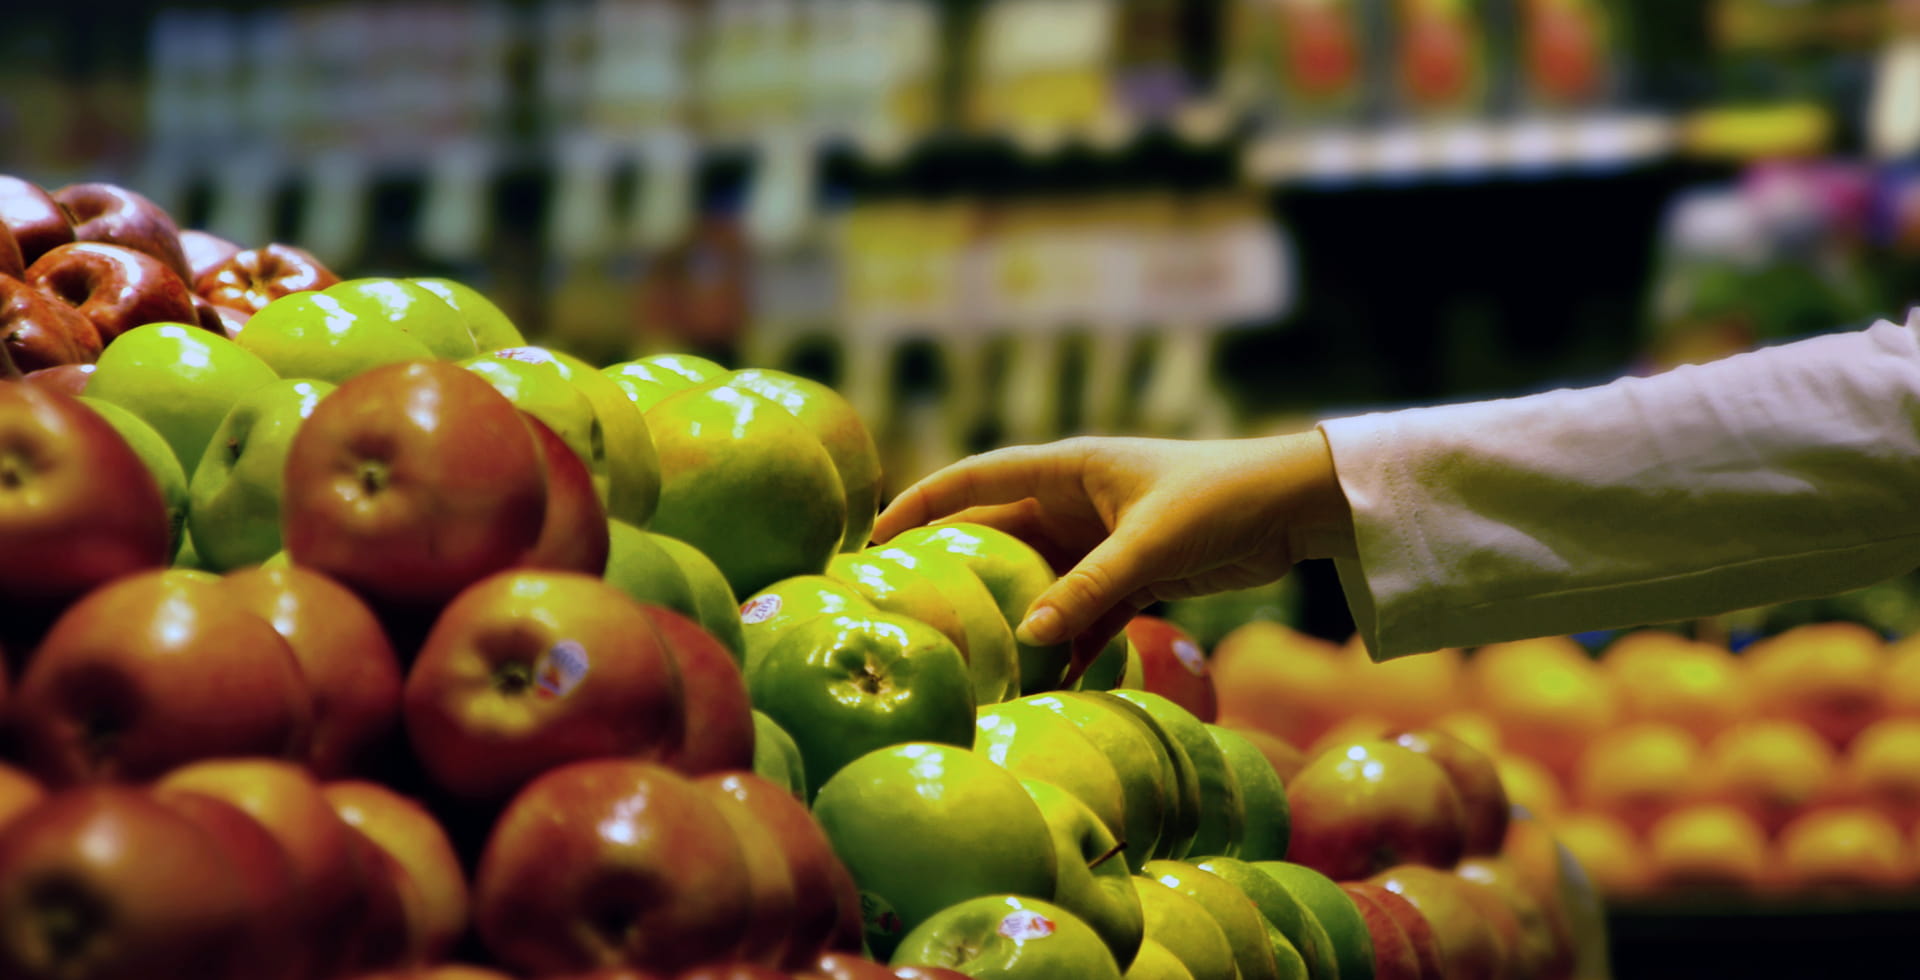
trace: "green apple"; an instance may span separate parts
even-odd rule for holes
[[[822,572],[838,548],[846,520],[845,502],[833,461],[814,434],[775,403],[743,389],[711,384],[670,395],[645,414],[659,454],[662,483],[653,529],[694,544],[720,567],[736,595],[751,594],[784,577]]]
[[[802,575],[781,580],[747,598],[739,607],[738,619],[744,642],[744,671],[749,677],[775,645],[797,625],[821,616],[846,614],[863,615],[881,611],[850,585],[823,575]]]
[[[979,707],[975,722],[974,751],[1022,778],[1045,780],[1075,795],[1089,808],[1117,840],[1128,841],[1129,829],[1126,794],[1120,775],[1099,746],[1064,717],[1039,708],[1015,703]]]
[[[1341,980],[1373,980],[1375,969],[1372,941],[1361,914],[1351,898],[1331,879],[1317,871],[1295,863],[1280,861],[1252,862],[1254,868],[1278,883],[1311,912],[1329,937]]]
[[[967,640],[965,650],[976,681],[976,695],[982,705],[1018,696],[1020,662],[1013,634],[992,594],[964,562],[948,553],[933,551],[909,551],[888,544],[867,549],[863,554],[903,566],[933,582],[959,615]]]
[[[1131,880],[1140,899],[1144,918],[1144,939],[1163,946],[1182,962],[1196,980],[1239,980],[1233,949],[1221,927],[1200,903],[1151,877],[1136,874]]]
[[[594,407],[580,391],[550,368],[520,360],[498,357],[488,354],[465,359],[459,364],[485,380],[522,411],[543,421],[586,465],[603,506],[609,498],[610,481],[605,438]]]
[[[462,316],[478,350],[485,351],[524,345],[524,337],[508,316],[494,303],[478,291],[458,281],[436,277],[415,277],[408,281],[435,294]]]
[[[860,890],[867,941],[875,957],[890,957],[905,934],[947,907],[983,895],[1051,896],[1057,885],[1052,829],[1016,777],[965,748],[918,742],[877,749],[848,763],[821,787],[811,810]]]
[[[637,362],[656,367],[684,378],[694,385],[720,380],[729,373],[725,367],[709,359],[685,353],[662,353],[639,358]]]
[[[1124,975],[1124,980],[1193,980],[1193,975],[1179,959],[1157,941],[1147,939],[1142,942],[1140,949],[1133,962]]]
[[[1127,641],[1124,632],[1115,636],[1090,663],[1074,686],[1075,690],[1106,691],[1126,687],[1138,688],[1141,671],[1141,662],[1136,648]]]
[[[774,645],[747,678],[750,700],[796,739],[810,784],[816,789],[847,763],[869,751],[908,741],[965,746],[972,745],[974,708],[965,664],[951,642],[932,628],[908,618],[877,612],[816,617],[796,625]]]
[[[616,383],[640,411],[645,412],[668,396],[701,383],[682,374],[648,362],[636,360],[619,363],[603,368],[602,372]]]
[[[828,564],[826,575],[853,588],[882,610],[918,619],[946,634],[966,658],[974,684],[976,704],[992,704],[1006,699],[1017,681],[1011,660],[994,661],[989,657],[976,665],[971,651],[971,633],[958,610],[935,581],[898,562],[868,553],[836,555]]]
[[[334,299],[343,311],[366,321],[391,325],[420,341],[437,359],[456,360],[473,356],[479,352],[474,336],[467,326],[467,318],[433,291],[405,279],[389,278],[362,278],[342,281],[322,290],[322,294]]]
[[[1177,737],[1151,713],[1138,704],[1117,696],[1117,692],[1062,692],[1062,698],[1104,706],[1110,710],[1131,716],[1160,743],[1170,772],[1168,779],[1171,803],[1167,808],[1156,857],[1182,857],[1191,852],[1192,843],[1199,828],[1201,805],[1200,782],[1194,765],[1181,739]]]
[[[1284,860],[1290,836],[1290,812],[1283,783],[1268,757],[1250,740],[1235,731],[1207,723],[1206,730],[1223,754],[1240,792],[1244,822],[1237,856],[1247,861]],[[1208,856],[1196,846],[1195,855]]]
[[[983,525],[961,522],[926,526],[903,532],[888,543],[902,549],[943,551],[961,559],[976,574],[995,599],[1009,628],[1017,628],[1034,600],[1052,585],[1056,577],[1044,558],[1030,546],[1011,535]],[[1038,647],[1016,641],[1020,665],[1020,692],[1035,693],[1058,688],[1070,664],[1070,646],[1064,643]]]
[[[194,470],[190,486],[189,518],[199,555],[207,568],[224,571],[263,562],[281,549],[281,510],[286,462],[295,433],[322,398],[336,386],[317,380],[290,379],[273,382],[242,396],[224,418]]]
[[[1018,718],[1021,712],[1047,712],[1063,718],[1098,747],[1119,775],[1125,799],[1125,837],[1128,865],[1135,872],[1160,852],[1160,842],[1175,804],[1177,774],[1159,738],[1131,712],[1093,701],[1056,694],[1026,695],[995,709],[995,713]]]
[[[771,369],[748,369],[730,373],[723,383],[755,392],[779,404],[816,435],[829,454],[840,477],[846,502],[847,520],[840,547],[843,552],[857,551],[867,546],[882,492],[880,458],[874,438],[849,401],[831,388],[811,379]]]
[[[171,567],[176,569],[197,570],[203,570],[204,566],[193,543],[190,531],[183,530],[178,548],[172,560]]]
[[[1187,851],[1174,857],[1190,854],[1205,856],[1220,855],[1237,856],[1245,830],[1245,805],[1236,775],[1205,723],[1189,711],[1162,695],[1137,689],[1118,689],[1108,694],[1139,706],[1176,739],[1192,763],[1199,790],[1198,827]]]
[[[1279,980],[1279,968],[1267,936],[1266,920],[1248,897],[1232,884],[1189,863],[1169,860],[1156,860],[1148,864],[1142,873],[1195,901],[1205,908],[1228,941],[1242,980]]]
[[[517,362],[537,374],[569,383],[591,405],[601,436],[602,448],[582,459],[604,459],[607,482],[604,502],[609,515],[641,528],[649,527],[659,500],[661,485],[661,463],[644,415],[635,407],[616,383],[582,360],[566,353],[535,346],[521,346],[493,350],[484,355],[493,359]]]
[[[1313,911],[1292,892],[1248,861],[1226,857],[1212,857],[1196,862],[1196,866],[1215,875],[1233,885],[1249,898],[1267,921],[1285,937],[1302,958],[1311,980],[1339,980],[1342,974],[1332,939]]]
[[[201,327],[175,323],[154,323],[137,327],[118,336],[100,356],[85,389],[89,397],[114,403],[138,415],[165,439],[188,476],[233,403],[243,395],[279,379],[272,367],[240,346]]]
[[[700,622],[700,611],[691,586],[678,561],[670,554],[662,536],[655,535],[614,518],[609,518],[609,558],[602,578],[637,601],[665,607]]]
[[[1313,980],[1313,974],[1304,956],[1281,931],[1270,922],[1262,919],[1260,923],[1267,943],[1267,947],[1275,962],[1277,976],[1282,980]]]
[[[694,611],[693,616],[707,632],[719,639],[734,655],[736,661],[744,664],[745,646],[739,610],[739,601],[721,571],[707,555],[689,543],[668,535],[649,532],[650,536],[679,567],[693,596]]]
[[[393,324],[369,319],[348,311],[338,299],[323,292],[307,291],[281,296],[251,317],[235,342],[272,367],[281,377],[317,379],[337,384],[373,368],[396,362],[435,359],[427,345]]]
[[[1024,895],[993,895],[972,899],[944,909],[913,930],[903,941],[889,963],[894,967],[927,966],[947,968],[981,980],[1120,980],[1123,973],[1095,930],[1069,909]]]
[[[769,781],[790,791],[804,801],[807,787],[804,772],[804,764],[794,739],[768,715],[756,709],[751,712],[755,736],[752,769],[754,773]]]
[[[1144,929],[1143,914],[1117,839],[1085,803],[1068,791],[1041,779],[1022,779],[1022,783],[1052,830],[1057,867],[1057,882],[1052,901],[1083,919],[1100,937],[1119,966],[1124,969],[1134,960]]]
[[[185,534],[189,500],[188,485],[184,469],[166,440],[151,426],[132,412],[115,403],[84,395],[78,398],[108,422],[142,461],[158,483],[168,516],[169,538],[177,556]]]

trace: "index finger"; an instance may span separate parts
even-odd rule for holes
[[[969,457],[928,475],[895,497],[876,518],[871,538],[882,543],[902,532],[975,506],[1013,503],[1030,497],[1043,498],[1059,482],[1070,462],[1069,455],[1052,446],[1021,446],[1001,449]]]

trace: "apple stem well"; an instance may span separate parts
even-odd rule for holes
[[[66,962],[82,956],[97,938],[99,930],[108,920],[96,897],[64,879],[57,878],[43,883],[35,904],[45,950],[54,962]]]
[[[379,493],[388,483],[388,469],[385,463],[377,460],[363,460],[357,468],[356,476],[363,491],[370,495]]]
[[[496,690],[509,695],[517,695],[525,692],[534,684],[535,670],[533,665],[523,660],[510,660],[500,664],[494,675]]]
[[[32,469],[30,462],[24,458],[22,453],[11,452],[0,455],[0,488],[11,490],[20,488],[26,481],[25,474]]]

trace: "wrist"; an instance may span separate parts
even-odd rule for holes
[[[1356,558],[1358,553],[1352,512],[1339,481],[1329,441],[1318,426],[1301,432],[1279,437],[1289,442],[1282,456],[1287,462],[1282,484],[1292,488],[1293,499],[1289,501],[1289,546],[1296,560],[1315,558]]]

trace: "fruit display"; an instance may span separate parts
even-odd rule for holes
[[[1424,657],[1401,683],[1347,685],[1358,665],[1326,652],[1322,682],[1258,674],[1238,633],[1214,657],[1173,621],[1142,614],[1091,661],[1016,640],[1012,629],[1058,572],[1025,542],[985,524],[948,522],[868,542],[883,486],[875,444],[850,403],[801,377],[668,354],[600,367],[527,340],[480,294],[447,279],[339,278],[290,245],[251,250],[175,227],[138,195],[109,187],[42,195],[25,184],[11,238],[47,243],[12,296],[5,350],[32,370],[0,385],[0,643],[7,656],[0,805],[0,974],[8,977],[1033,978],[1228,980],[1596,977],[1589,886],[1540,818],[1508,807],[1523,792],[1474,728],[1425,712],[1458,658]],[[1848,726],[1857,678],[1809,686],[1791,656],[1777,670],[1821,738],[1875,738]],[[1834,841],[1860,830],[1842,814],[1791,847],[1797,862],[1834,862]],[[1273,687],[1322,701],[1320,715],[1248,712]],[[1379,719],[1333,713],[1344,689],[1368,691]],[[1884,738],[1876,773],[1897,770],[1903,742]],[[1657,807],[1658,791],[1627,782],[1621,799]],[[70,227],[44,229],[45,197]],[[184,295],[224,311],[201,321]]]
[[[1482,797],[1503,790],[1517,813],[1542,824],[1576,859],[1608,901],[1622,907],[1706,901],[1784,903],[1900,902],[1920,893],[1920,647],[1849,621],[1794,626],[1733,652],[1727,646],[1668,630],[1642,629],[1618,635],[1594,654],[1569,637],[1542,638],[1373,664],[1351,643],[1345,649],[1271,623],[1244,626],[1218,645],[1213,663],[1227,723],[1256,727],[1304,751],[1311,759],[1288,784],[1296,842],[1306,828],[1337,817],[1310,807],[1327,764],[1325,747],[1417,726],[1446,735],[1432,747],[1472,745],[1480,752],[1455,754],[1451,785]],[[1336,816],[1362,812],[1382,845],[1431,848],[1456,826],[1452,808],[1435,802],[1432,784],[1398,772],[1379,743],[1364,756],[1397,791],[1383,797],[1343,795]],[[1474,827],[1466,835],[1488,839],[1493,827]]]

